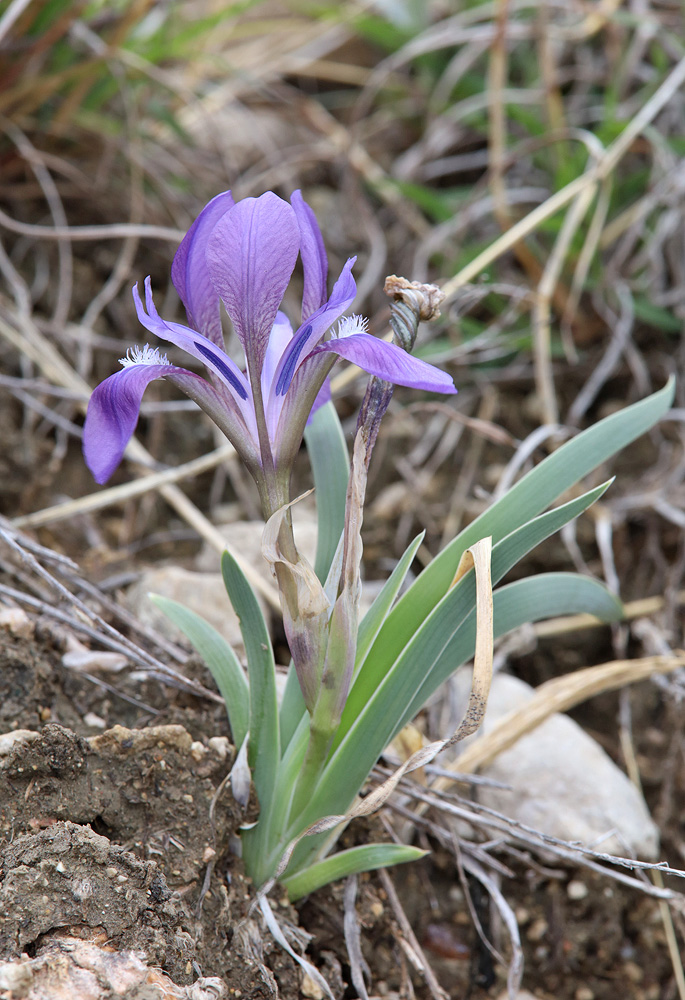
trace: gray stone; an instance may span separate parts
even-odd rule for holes
[[[155,629],[172,641],[188,644],[180,630],[175,627],[171,621],[149,598],[149,593],[158,594],[174,600],[200,615],[222,635],[241,657],[244,651],[238,619],[233,610],[226,592],[221,573],[196,572],[175,566],[161,566],[143,571],[139,580],[128,589],[125,596],[125,604],[143,623]]]
[[[565,714],[554,714],[479,772],[510,787],[512,791],[484,786],[478,788],[478,800],[483,804],[543,833],[604,852],[620,855],[630,854],[646,860],[655,860],[659,850],[659,833],[641,793],[595,740]],[[499,673],[494,678],[484,723],[479,733],[487,733],[501,717],[527,702],[534,695],[534,688],[511,676]],[[470,671],[458,671],[454,679],[465,702],[470,684]]]

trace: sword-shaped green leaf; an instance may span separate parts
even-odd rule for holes
[[[304,435],[313,475],[317,510],[317,549],[315,563],[315,570],[320,580],[324,584],[344,526],[346,492],[349,472],[349,457],[341,424],[333,404],[329,402],[317,410],[305,431]]]
[[[565,491],[606,460],[651,428],[671,407],[675,390],[675,380],[671,377],[664,388],[652,395],[605,418],[564,444],[537,465],[443,549],[399,600],[387,618],[376,640],[380,646],[393,648],[397,656],[446,592],[453,578],[463,552],[478,539],[490,535],[493,539],[493,545],[544,510]]]
[[[608,620],[615,620],[621,616],[621,603],[600,582],[572,573],[551,573],[529,578],[501,587],[494,594],[494,633],[497,637],[525,623],[566,614],[590,613]],[[384,748],[386,735],[394,736],[425,701],[428,693],[425,689],[415,700],[408,697],[406,713],[397,716],[394,728],[387,727],[380,740],[378,731],[383,719],[383,692],[351,729],[346,740],[331,757],[312,795],[309,812],[302,819],[303,828],[321,816],[345,813],[369,771]],[[449,677],[456,668],[472,656],[475,642],[475,610],[434,656],[432,673],[435,679]],[[293,870],[306,866],[308,854],[314,854],[323,842],[322,836],[314,836],[312,846],[308,848],[306,839],[298,845],[291,860]]]
[[[418,549],[426,532],[422,532],[409,545],[393,570],[390,576],[366,613],[359,626],[357,642],[356,661],[356,672],[361,667],[368,652],[391,608],[404,581]]]
[[[407,705],[413,702],[415,692],[430,680],[434,664],[429,651],[452,639],[463,622],[475,606],[475,587],[473,574],[467,574],[457,585],[450,589],[417,629],[398,656],[395,642],[385,643],[382,629],[367,657],[348,698],[333,749],[342,743],[351,727],[356,725],[371,702],[378,697],[382,687],[384,694],[386,724],[382,731],[387,732],[393,718],[404,717]],[[599,498],[609,486],[607,482],[563,505],[537,517],[513,531],[493,547],[491,570],[493,587],[524,556],[541,542],[580,514]],[[384,686],[385,679],[391,673],[394,677]],[[438,685],[431,682],[431,692]]]
[[[333,881],[337,881],[350,875],[417,860],[425,856],[427,852],[418,848],[400,844],[380,843],[373,843],[348,849],[333,855],[281,880],[287,889],[289,898],[294,901]]]
[[[310,817],[344,812],[379,756],[392,738],[436,689],[470,654],[462,654],[461,630],[475,609],[475,585],[473,573],[467,573],[442,599],[419,627],[399,655],[388,664],[382,656],[386,651],[376,641],[351,691],[329,759],[312,794]],[[492,552],[492,578],[494,584],[533,547],[579,514],[603,493],[609,484],[605,483],[574,500],[534,519],[500,541]],[[591,591],[595,602],[583,608],[595,614],[620,618],[621,604],[601,584],[587,580],[579,589],[581,599]],[[543,602],[538,609],[532,608],[533,619],[547,616]],[[554,614],[572,613],[556,600]],[[566,586],[563,595],[576,595]],[[561,593],[558,583],[552,597]],[[501,591],[495,591],[495,601]]]
[[[222,574],[229,597],[239,620],[246,652],[250,693],[249,744],[248,760],[253,773],[253,779],[262,808],[266,809],[271,799],[279,760],[279,728],[274,656],[268,631],[260,606],[252,588],[235,560],[228,552],[224,552],[221,561]]]
[[[321,581],[325,582],[344,527],[345,505],[349,466],[349,457],[341,424],[333,405],[329,402],[317,410],[305,431],[305,438],[314,480],[317,512],[317,548],[315,562],[315,572]],[[288,674],[280,709],[281,742],[282,750],[287,746],[305,709],[304,703],[295,671],[291,665]]]
[[[203,618],[185,606],[169,598],[151,593],[150,598],[185,635],[207,665],[225,702],[233,741],[237,748],[241,746],[247,733],[249,722],[250,700],[248,684],[244,671],[233,650],[224,638]]]

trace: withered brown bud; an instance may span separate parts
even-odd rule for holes
[[[417,282],[411,282],[404,278],[394,275],[390,275],[385,279],[384,289],[385,293],[396,300],[404,302],[417,312],[419,320],[428,321],[433,320],[440,315],[440,306],[445,297],[441,289],[436,285]]]

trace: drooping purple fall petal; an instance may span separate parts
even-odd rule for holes
[[[218,195],[208,203],[195,220],[182,241],[175,255],[171,270],[172,281],[186,310],[189,324],[207,337],[221,349],[224,345],[220,314],[220,297],[211,280],[206,259],[207,242],[217,223],[235,204],[229,190]]]
[[[450,375],[429,364],[414,357],[395,345],[365,333],[360,333],[333,339],[317,347],[313,352],[315,356],[324,352],[332,352],[355,364],[370,374],[375,375],[389,382],[422,390],[450,394],[457,392]]]
[[[130,363],[97,386],[90,397],[83,434],[83,453],[87,465],[98,483],[104,483],[112,474],[120,462],[126,447],[136,427],[143,395],[150,382],[172,374],[194,375],[185,369],[174,366],[159,358],[161,363]],[[152,360],[156,355],[151,350],[147,356]]]
[[[216,225],[208,241],[207,262],[213,284],[223,301],[244,349],[249,370],[255,378],[260,375],[269,337],[298,256],[300,241],[300,232],[293,207],[270,192],[257,199],[249,198],[237,203]]]

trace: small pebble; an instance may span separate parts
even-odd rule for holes
[[[28,639],[32,638],[34,634],[34,624],[23,609],[12,607],[4,607],[0,609],[0,628],[4,628],[12,634],[19,638]]]
[[[589,893],[589,889],[585,883],[579,880],[574,879],[569,882],[567,886],[567,894],[570,900],[581,900],[587,897]]]
[[[62,657],[62,664],[67,668],[78,671],[93,672],[117,673],[126,667],[129,662],[127,657],[123,654],[90,649],[73,637],[68,637],[67,650]]]
[[[320,985],[313,980],[308,974],[304,973],[300,989],[301,994],[309,1000],[323,1000],[324,993]]]
[[[623,968],[626,976],[632,983],[640,983],[644,977],[644,973],[638,964],[633,961],[629,961],[624,964]]]
[[[587,986],[579,986],[576,991],[574,995],[576,1000],[594,1000],[595,995],[592,989]]]
[[[526,933],[528,940],[532,942],[536,942],[541,941],[543,937],[547,934],[549,928],[547,921],[542,917],[540,917],[535,919]]]
[[[211,737],[208,741],[208,745],[223,761],[228,755],[230,743],[226,737]]]
[[[83,719],[84,723],[90,727],[104,730],[106,727],[106,721],[102,718],[93,712],[87,712]]]

